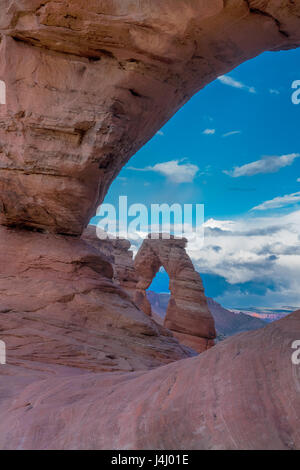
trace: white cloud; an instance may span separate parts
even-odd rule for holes
[[[300,178],[297,178],[297,182],[300,182]]]
[[[231,131],[224,134],[221,136],[225,138],[231,136],[241,134],[241,131],[237,131],[239,130],[235,131]]]
[[[214,135],[216,132],[216,130],[214,129],[205,129],[203,132],[204,135]]]
[[[300,233],[300,209],[280,218],[272,217],[247,217],[226,221],[211,219],[205,222],[205,237],[203,249],[199,249],[199,244],[196,239],[189,242],[187,249],[197,270],[201,273],[207,273],[223,277],[231,285],[252,282],[264,282],[277,287],[273,290],[267,290],[263,296],[257,296],[254,300],[264,305],[289,305],[300,306],[299,278],[300,274],[300,249],[299,245]],[[249,292],[241,292],[239,299],[235,299],[235,295],[229,294],[226,301],[228,305],[235,300],[237,304],[240,301],[248,302]],[[250,299],[248,306],[252,305]]]
[[[256,93],[256,89],[254,87],[245,85],[245,84],[241,82],[234,79],[228,75],[225,75],[218,77],[218,79],[222,84],[235,88],[247,91],[248,92],[254,94]]]
[[[280,95],[280,91],[276,89],[269,89],[269,93],[271,94]]]
[[[224,173],[230,176],[235,178],[243,176],[251,176],[259,174],[274,173],[285,167],[293,164],[294,160],[300,156],[297,152],[292,154],[285,155],[279,156],[270,156],[264,157],[260,160],[249,163],[240,167],[234,167],[234,169],[230,171],[224,171]]]
[[[163,131],[159,131],[155,133],[157,134],[156,135],[160,136],[164,136],[164,132]]]
[[[198,272],[219,276],[225,279],[230,287],[237,290],[232,291],[228,290],[217,299],[229,306],[240,306],[239,303],[250,306],[253,301],[257,305],[279,307],[285,305],[300,306],[300,292],[299,288],[300,266],[300,209],[280,217],[261,217],[247,216],[232,220],[208,219],[204,225],[205,231],[204,246],[201,235],[195,234],[188,236],[187,250]],[[250,289],[240,290],[240,285],[247,283],[258,286],[265,284],[264,290],[260,294]],[[140,232],[141,239],[132,241],[132,248],[135,254],[143,239],[147,236],[147,232]]]
[[[265,210],[276,209],[286,207],[297,203],[300,202],[300,192],[295,193],[283,196],[280,196],[268,201],[266,201],[259,205],[251,209],[251,211],[261,211]]]
[[[182,163],[178,160],[174,160],[169,162],[159,163],[153,166],[149,166],[142,169],[140,169],[133,167],[128,167],[128,169],[136,171],[150,171],[158,173],[167,177],[171,182],[178,183],[185,183],[192,182],[199,171],[199,166],[189,163]]]

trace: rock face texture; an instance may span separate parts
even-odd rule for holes
[[[89,225],[81,237],[90,244],[111,262],[113,269],[113,279],[115,283],[124,289],[129,294],[132,299],[134,299],[138,279],[133,260],[133,253],[130,249],[131,245],[129,241],[125,239],[113,239],[101,240],[97,237],[96,228],[95,226]]]
[[[299,367],[291,364],[290,347],[299,334],[299,312],[258,332],[242,335],[222,343],[196,358],[187,358],[191,353],[135,306],[127,293],[113,281],[114,273],[110,262],[91,243],[79,238],[115,176],[133,154],[196,92],[215,78],[265,50],[289,49],[300,45],[300,2],[288,0],[105,0],[0,0],[0,80],[5,83],[1,91],[0,117],[0,333],[7,346],[7,365],[0,367],[0,449],[15,449],[190,448],[273,448],[284,449],[299,448]],[[195,332],[208,340],[214,333],[207,320]],[[173,329],[183,327],[177,314],[168,320]],[[187,299],[182,291],[180,310]],[[190,271],[192,285],[195,279]]]
[[[227,337],[246,331],[250,331],[266,327],[266,322],[262,320],[243,313],[235,313],[230,310],[226,309],[220,304],[215,301],[211,298],[206,297],[208,308],[214,319],[217,336],[217,340],[224,339]],[[147,290],[147,297],[151,305],[152,311],[152,317],[157,322],[162,325],[166,314],[168,305],[170,298],[170,294],[166,293],[157,293]]]
[[[64,234],[80,234],[104,196],[111,182],[131,156],[196,92],[217,77],[265,50],[286,49],[300,45],[300,5],[298,1],[282,0],[164,0],[103,0],[99,2],[88,0],[57,1],[51,0],[1,0],[0,36],[0,79],[6,83],[6,105],[0,105],[0,194],[1,224],[34,228]]]
[[[240,334],[221,343],[201,355],[161,367],[154,370],[129,373],[87,373],[64,367],[49,367],[47,373],[38,369],[34,370],[29,363],[23,369],[9,366],[3,379],[0,375],[0,449],[214,449],[300,449],[299,427],[300,405],[300,366],[293,365],[291,359],[292,352],[291,345],[299,337],[300,325],[300,311],[280,321],[254,332]]]
[[[171,294],[164,322],[164,326],[172,331],[175,336],[182,343],[190,347],[198,352],[202,352],[214,345],[215,331],[214,320],[208,308],[202,282],[200,276],[195,270],[191,260],[185,250],[187,239],[173,239],[151,238],[154,234],[150,234],[141,246],[134,260],[134,264],[138,277],[136,291],[135,302],[146,314],[151,315],[151,306],[146,292],[159,269],[163,267],[169,275],[170,280],[169,287]]]
[[[113,270],[110,262],[85,241],[80,239],[15,230],[2,227],[0,231],[1,246],[0,257],[0,290],[1,294],[0,313],[0,339],[5,341],[7,346],[7,355],[9,364],[18,364],[25,360],[29,361],[34,367],[44,368],[46,364],[67,365],[81,370],[106,371],[128,371],[152,368],[176,360],[191,356],[192,352],[177,343],[168,331],[158,325],[135,306],[126,292],[113,282]]]

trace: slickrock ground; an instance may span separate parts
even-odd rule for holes
[[[6,104],[0,104],[0,224],[11,227],[0,229],[0,339],[7,342],[7,365],[0,367],[0,448],[92,448],[299,448],[299,367],[291,364],[290,343],[299,336],[299,312],[258,332],[241,335],[216,346],[198,357],[177,361],[192,354],[135,306],[126,292],[114,283],[112,265],[89,244],[79,238],[112,181],[126,162],[192,95],[215,78],[265,50],[289,49],[300,45],[300,2],[296,0],[102,0],[0,0],[0,79],[6,83]]]
[[[161,367],[149,372],[119,373],[80,373],[76,370],[56,366],[48,367],[48,375],[38,370],[29,372],[28,368],[18,369],[18,380],[10,374],[16,374],[16,368],[9,368],[4,380],[0,380],[0,448],[5,449],[185,449],[300,449],[299,419],[300,413],[300,366],[291,365],[291,343],[299,337],[300,325],[300,311],[286,318],[255,332],[243,333],[221,343],[201,355]]]
[[[191,260],[185,250],[187,239],[164,239],[158,234],[150,234],[148,238],[144,240],[134,260],[134,264],[138,279],[136,290],[135,302],[146,314],[151,315],[151,306],[146,292],[160,267],[164,267],[170,278],[169,287],[171,295],[167,309],[164,326],[172,331],[181,343],[201,353],[214,345],[215,331],[214,320],[208,308],[202,282],[200,276],[195,270]]]

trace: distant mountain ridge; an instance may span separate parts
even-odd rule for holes
[[[243,332],[255,330],[262,328],[266,326],[266,322],[260,319],[240,312],[236,313],[224,308],[224,307],[212,299],[211,298],[207,298],[208,305],[209,309],[214,317],[217,331],[219,335],[230,336]]]
[[[231,309],[232,312],[237,313],[243,313],[247,315],[252,317],[261,319],[268,323],[279,320],[292,313],[300,309],[298,308],[300,307],[284,306],[280,308],[257,307],[255,308],[252,307],[239,309]]]
[[[260,319],[240,312],[236,313],[224,308],[218,303],[211,298],[207,298],[208,306],[215,320],[217,333],[219,337],[228,337],[243,332],[260,329],[266,326],[266,322]],[[162,324],[166,311],[170,296],[170,293],[158,293],[151,291],[147,291],[147,296],[151,304],[155,320]]]

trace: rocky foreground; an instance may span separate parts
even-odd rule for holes
[[[300,449],[299,427],[300,405],[300,367],[291,365],[291,343],[299,337],[300,325],[300,311],[257,332],[244,333],[221,343],[196,357],[176,362],[153,370],[127,373],[92,373],[79,368],[27,361],[10,366],[2,367],[6,371],[0,382],[0,449],[7,449],[287,449]]]
[[[255,449],[299,449],[300,390],[298,366],[291,364],[291,345],[300,335],[300,311],[257,332],[246,333],[225,341],[199,355],[179,342],[168,329],[159,325],[137,305],[121,281],[117,282],[112,261],[81,235],[120,169],[129,159],[193,94],[220,75],[266,50],[282,50],[300,46],[300,3],[288,0],[147,0],[71,0],[0,0],[0,79],[5,83],[6,95],[0,106],[0,334],[7,347],[7,365],[0,365],[0,449],[7,449]],[[201,316],[206,340],[215,337],[204,303]]]

